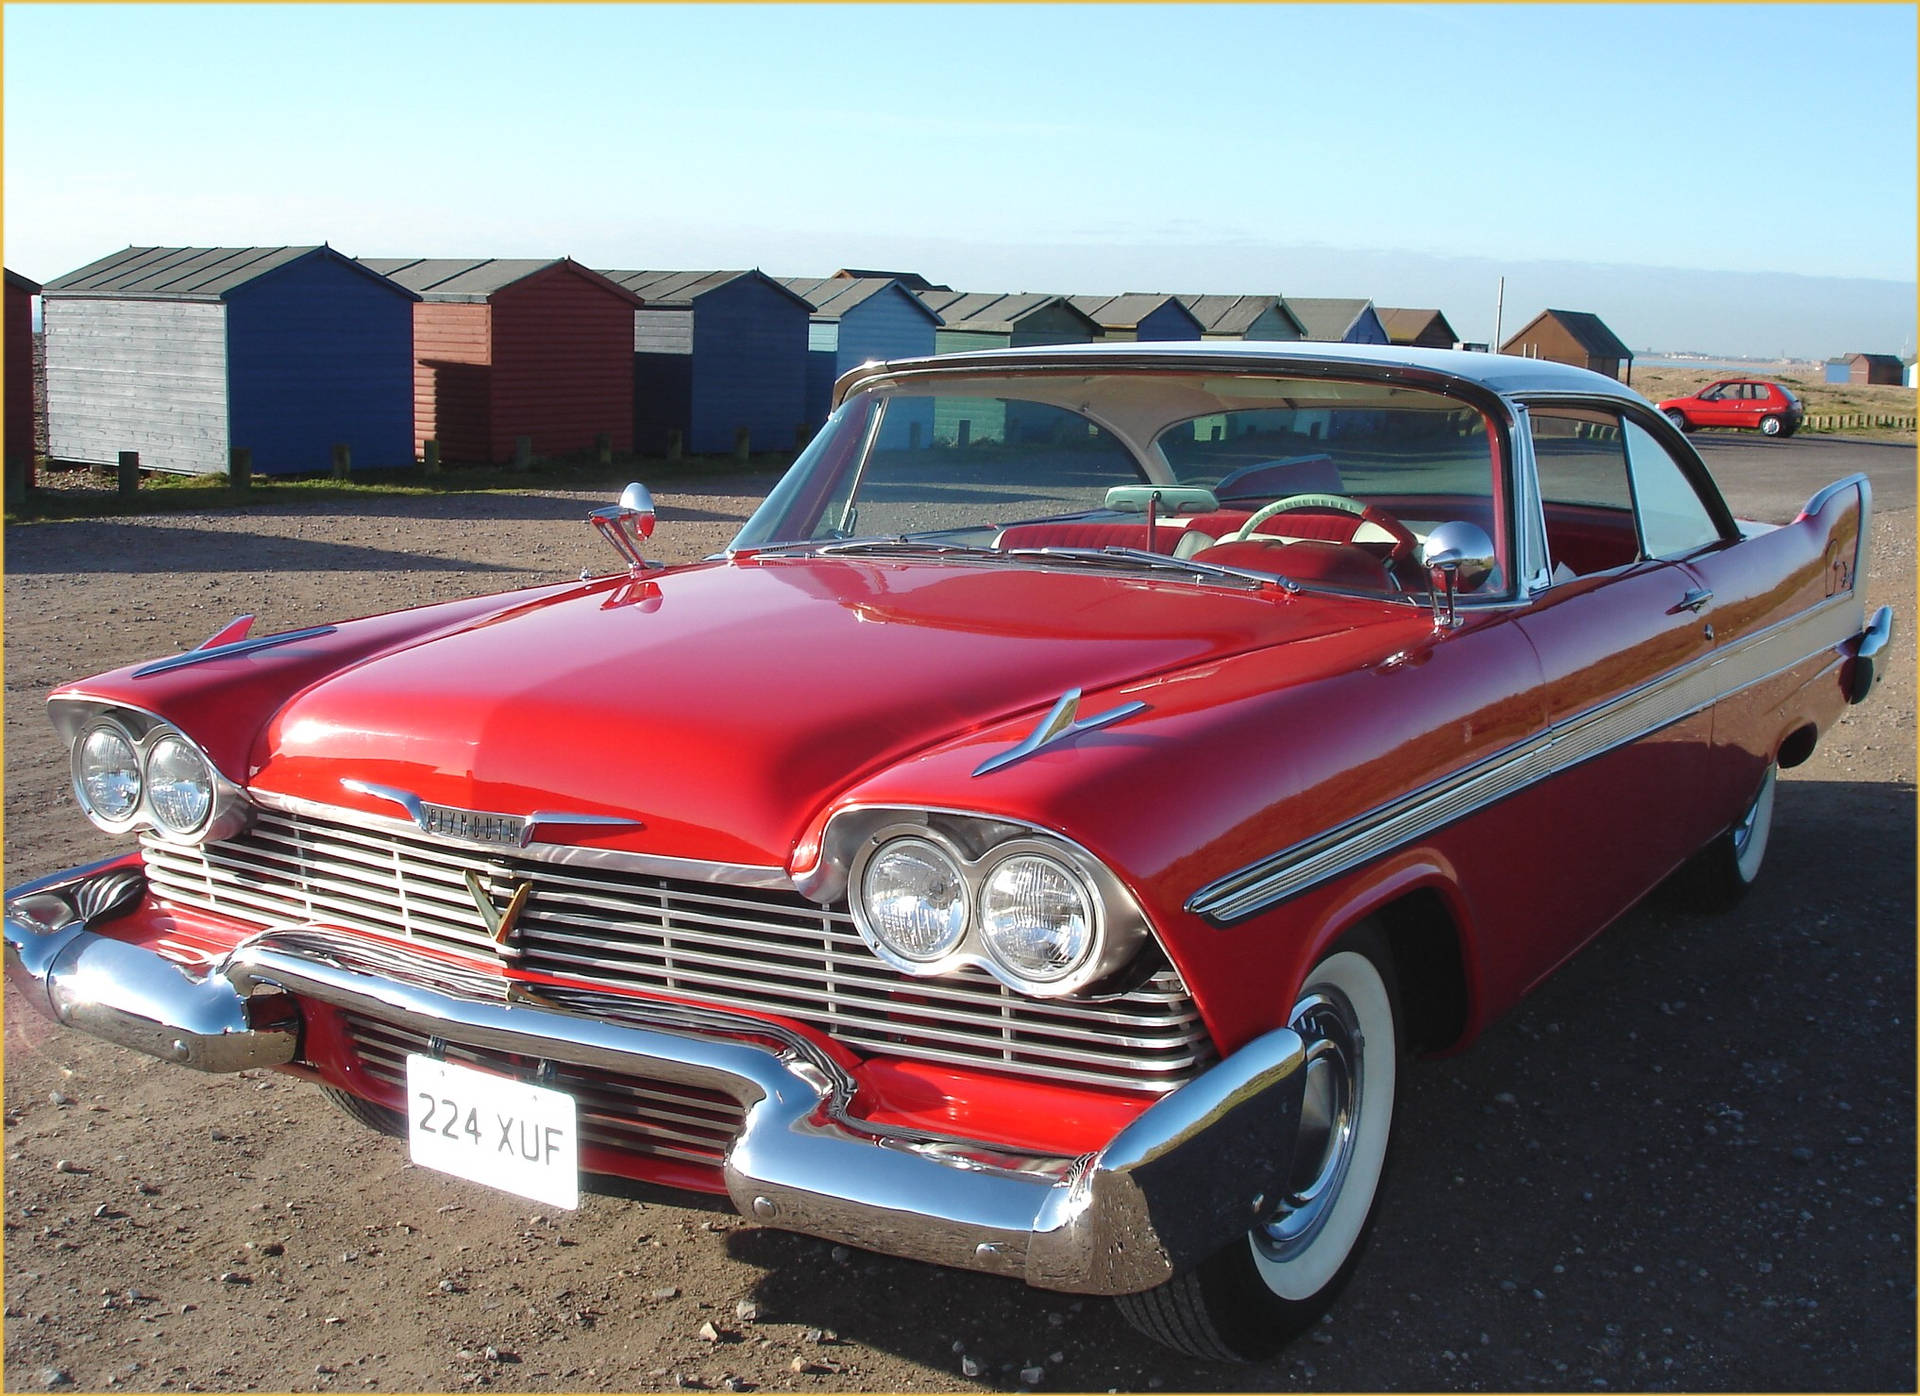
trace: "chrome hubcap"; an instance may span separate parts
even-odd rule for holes
[[[1343,994],[1331,990],[1310,992],[1296,1007],[1291,1025],[1306,1043],[1306,1063],[1301,1115],[1287,1191],[1272,1216],[1252,1233],[1254,1242],[1269,1260],[1283,1261],[1310,1245],[1324,1223],[1341,1186],[1353,1153],[1358,1116],[1363,1044],[1354,1015]]]

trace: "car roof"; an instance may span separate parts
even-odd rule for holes
[[[1118,367],[1191,371],[1212,368],[1236,372],[1269,370],[1283,372],[1304,366],[1365,371],[1409,368],[1452,377],[1499,394],[1570,393],[1645,402],[1637,392],[1618,381],[1588,370],[1547,360],[1472,351],[1300,341],[1168,341],[1147,343],[1129,342],[1063,344],[991,350],[869,363],[850,376],[860,378],[933,368],[979,367],[983,372],[1082,367],[1095,371]]]

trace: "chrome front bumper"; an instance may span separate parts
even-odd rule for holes
[[[725,1186],[740,1212],[774,1226],[932,1263],[1011,1276],[1050,1290],[1113,1295],[1150,1288],[1230,1242],[1270,1210],[1288,1173],[1300,1107],[1305,1048],[1292,1030],[1273,1030],[1152,1105],[1097,1153],[1071,1157],[1033,1154],[868,1124],[850,1113],[857,1084],[832,1057],[803,1035],[748,1016],[587,991],[529,994],[487,972],[450,973],[446,964],[320,926],[271,929],[253,937],[197,978],[162,956],[91,929],[138,904],[145,889],[137,869],[118,861],[48,879],[8,893],[5,922],[7,974],[43,1012],[103,1039],[205,1071],[284,1065],[299,1052],[292,1000],[315,1000],[447,1041],[717,1091],[741,1103],[745,1121],[725,1160]]]

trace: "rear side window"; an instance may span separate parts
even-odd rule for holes
[[[1638,424],[1628,421],[1623,425],[1644,552],[1652,558],[1684,557],[1720,541],[1720,533],[1704,502],[1668,451]]]

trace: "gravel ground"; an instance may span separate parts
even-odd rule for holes
[[[1176,1358],[1133,1334],[1109,1307],[759,1229],[717,1204],[637,1188],[560,1215],[410,1166],[404,1145],[350,1125],[304,1084],[269,1073],[200,1077],[55,1028],[8,997],[5,1024],[5,1350],[9,1390],[995,1390],[1912,1389],[1915,1367],[1913,452],[1829,441],[1748,444],[1700,438],[1740,513],[1782,519],[1817,485],[1864,464],[1877,479],[1868,597],[1900,611],[1895,672],[1782,785],[1762,887],[1736,914],[1704,919],[1655,900],[1624,918],[1470,1051],[1410,1071],[1393,1176],[1368,1258],[1329,1321],[1267,1366],[1226,1369]],[[530,492],[15,527],[6,532],[6,878],[9,885],[113,851],[76,812],[40,698],[58,680],[196,643],[241,610],[269,630],[606,569],[607,555],[581,518],[600,496]],[[766,482],[739,477],[661,491],[660,555],[691,558],[724,543]]]

